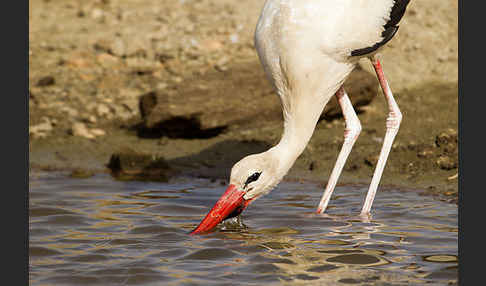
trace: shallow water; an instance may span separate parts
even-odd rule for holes
[[[170,183],[114,181],[109,175],[98,175],[85,179],[73,179],[61,174],[45,173],[30,176],[29,237],[29,259],[30,285],[265,285],[273,282],[277,284],[300,285],[444,285],[457,283],[458,251],[457,206],[419,195],[414,191],[380,190],[375,200],[370,221],[365,221],[358,216],[367,186],[340,186],[336,188],[326,215],[313,214],[323,189],[315,184],[283,182],[271,193],[252,204],[242,215],[245,227],[235,225],[223,226],[209,234],[192,236],[187,234],[200,222],[225,189],[221,182],[190,178],[180,178]]]

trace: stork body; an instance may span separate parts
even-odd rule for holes
[[[273,189],[284,177],[305,148],[313,133],[318,120],[325,106],[332,96],[336,96],[342,109],[346,124],[344,142],[318,208],[319,213],[324,212],[345,162],[361,130],[360,122],[342,85],[361,57],[367,57],[371,60],[388,103],[389,111],[386,126],[387,130],[377,166],[361,214],[369,213],[383,169],[401,120],[401,115],[383,73],[380,62],[375,55],[379,48],[391,39],[398,29],[396,25],[402,17],[409,0],[266,0],[255,31],[255,45],[261,62],[267,76],[281,100],[284,122],[284,132],[279,143],[265,152],[247,156],[233,166],[231,173],[230,186],[203,221],[192,233],[197,233],[211,229],[224,219],[235,216],[242,212],[250,202]]]

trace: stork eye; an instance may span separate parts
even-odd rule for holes
[[[261,174],[261,172],[257,172],[253,173],[251,176],[250,175],[247,179],[245,183],[244,188],[246,188],[246,186],[252,182],[257,181],[255,180],[259,180],[258,179]]]

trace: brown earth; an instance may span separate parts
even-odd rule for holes
[[[171,175],[179,173],[227,179],[231,165],[247,154],[262,151],[279,141],[282,130],[280,105],[263,73],[253,46],[253,33],[263,1],[200,0],[162,1],[151,0],[135,1],[98,0],[80,1],[52,0],[31,0],[29,4],[29,98],[30,168],[76,170],[73,175],[108,171],[107,166],[121,168],[121,172],[129,178],[167,179]],[[404,117],[382,178],[381,186],[419,189],[457,203],[458,143],[457,135],[458,113],[458,71],[457,0],[415,0],[410,4],[397,35],[381,53],[385,71]],[[369,184],[384,135],[387,107],[369,63],[363,60],[347,81],[346,87],[359,114],[363,130],[347,162],[339,183]],[[326,183],[342,143],[344,126],[338,107],[331,101],[324,113],[308,146],[285,179],[292,180],[305,179]]]

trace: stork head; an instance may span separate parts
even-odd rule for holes
[[[253,201],[259,197],[269,192],[280,182],[284,175],[279,172],[279,161],[277,156],[271,150],[257,154],[250,155],[244,158],[235,164],[231,171],[230,183],[226,190],[197,228],[190,233],[195,234],[208,231],[215,227],[219,223],[224,220],[238,215]]]

